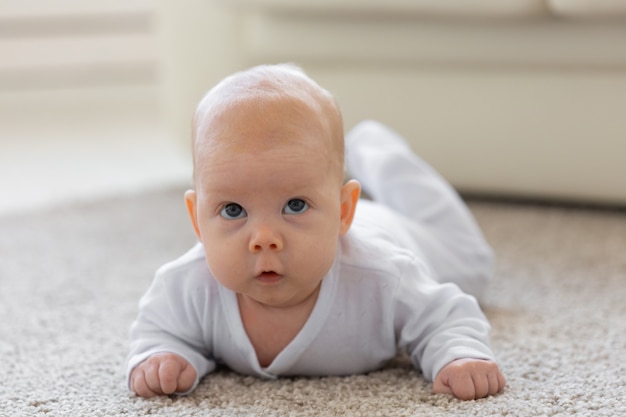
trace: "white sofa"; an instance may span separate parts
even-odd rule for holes
[[[433,165],[462,192],[590,202],[626,204],[626,0],[314,0],[190,0],[181,3],[161,0],[158,7],[160,40],[163,47],[161,74],[165,114],[173,135],[188,147],[189,122],[194,106],[205,91],[226,74],[255,64],[289,61],[302,65],[310,75],[335,94],[343,110],[347,129],[364,118],[376,118],[408,137],[415,150]]]

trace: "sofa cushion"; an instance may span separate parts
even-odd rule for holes
[[[626,1],[622,0],[547,0],[551,11],[555,16],[579,19],[622,19],[626,18]]]
[[[290,12],[344,13],[351,14],[401,14],[420,15],[426,17],[459,18],[516,18],[533,17],[546,14],[545,0],[399,0],[314,0],[304,1],[282,0],[222,0],[223,4],[234,5],[248,8]]]

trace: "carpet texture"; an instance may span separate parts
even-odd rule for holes
[[[205,378],[192,396],[143,400],[126,392],[122,366],[127,350],[127,330],[137,311],[137,301],[150,283],[155,269],[188,249],[195,242],[183,207],[182,190],[169,190],[142,195],[0,218],[0,416],[377,416],[564,416],[569,415],[626,416],[626,212],[475,202],[470,205],[498,256],[496,278],[483,304],[493,327],[492,342],[509,382],[503,395],[466,403],[430,392],[431,388],[402,356],[378,372],[350,377],[298,378],[264,381],[222,370]]]

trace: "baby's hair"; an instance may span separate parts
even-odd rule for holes
[[[260,65],[238,72],[226,77],[205,94],[196,109],[192,124],[192,153],[194,165],[194,183],[196,176],[196,164],[198,140],[207,134],[211,125],[212,117],[227,111],[243,100],[263,100],[272,98],[290,101],[296,103],[306,103],[309,108],[315,108],[323,117],[329,133],[333,152],[343,176],[344,145],[342,116],[338,105],[332,94],[323,88],[307,75],[301,67],[290,63],[273,65]],[[293,105],[294,110],[304,107]],[[263,106],[259,106],[259,111],[263,111]]]

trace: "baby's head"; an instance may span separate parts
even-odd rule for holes
[[[228,288],[256,302],[276,307],[295,306],[315,294],[334,261],[339,237],[349,230],[360,189],[356,181],[343,184],[344,143],[341,115],[333,97],[296,67],[287,65],[255,67],[228,77],[207,93],[198,106],[193,123],[194,190],[186,192],[186,202],[196,234],[204,246],[208,265],[215,278]]]
[[[232,75],[224,79],[206,94],[197,107],[192,126],[193,144],[194,182],[201,181],[201,173],[205,156],[219,148],[229,148],[234,152],[267,149],[290,143],[301,146],[303,150],[310,149],[324,154],[328,167],[320,167],[321,171],[329,171],[343,179],[344,149],[343,124],[341,113],[333,96],[305,74],[301,69],[292,64],[258,66]],[[311,137],[305,138],[295,132],[303,128],[315,134]],[[249,134],[264,128],[269,128],[266,136]]]

